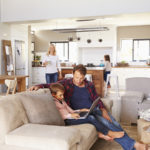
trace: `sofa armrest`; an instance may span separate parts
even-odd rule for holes
[[[107,111],[112,112],[113,100],[106,98],[101,98],[102,102],[103,102],[105,107],[106,107]]]
[[[123,101],[125,99],[131,100],[135,100],[139,103],[143,103],[142,102],[144,98],[144,93],[143,92],[131,91],[126,91],[124,95],[121,96]]]

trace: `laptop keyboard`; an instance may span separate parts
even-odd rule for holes
[[[89,112],[81,112],[79,113],[80,117],[86,116],[85,115]]]

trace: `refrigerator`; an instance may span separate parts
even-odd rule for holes
[[[26,63],[25,58],[26,58],[25,53],[25,42],[24,41],[16,40],[15,41],[15,74],[18,75],[25,75],[25,61]]]

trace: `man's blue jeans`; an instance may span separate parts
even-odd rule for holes
[[[58,73],[57,72],[55,73],[46,73],[45,77],[46,75],[46,82],[47,84],[57,82],[58,78]]]
[[[125,133],[123,137],[121,138],[115,138],[114,140],[122,146],[124,150],[135,150],[134,146],[135,142],[135,140],[131,139],[127,134],[122,128],[118,122],[112,117],[110,113],[108,113],[112,121],[113,122],[111,122],[106,119],[102,117],[102,113],[100,109],[97,107],[93,112],[93,114],[97,120],[103,124],[106,128],[112,131],[124,131]]]
[[[66,119],[65,122],[66,125],[75,125],[88,123],[94,125],[95,126],[97,131],[103,133],[105,135],[109,134],[108,133],[108,129],[96,119],[93,115],[89,115],[87,118],[83,119]]]

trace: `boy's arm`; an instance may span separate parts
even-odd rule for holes
[[[67,109],[70,113],[74,113],[75,111],[69,106],[68,105],[64,100],[63,102],[65,105]]]

